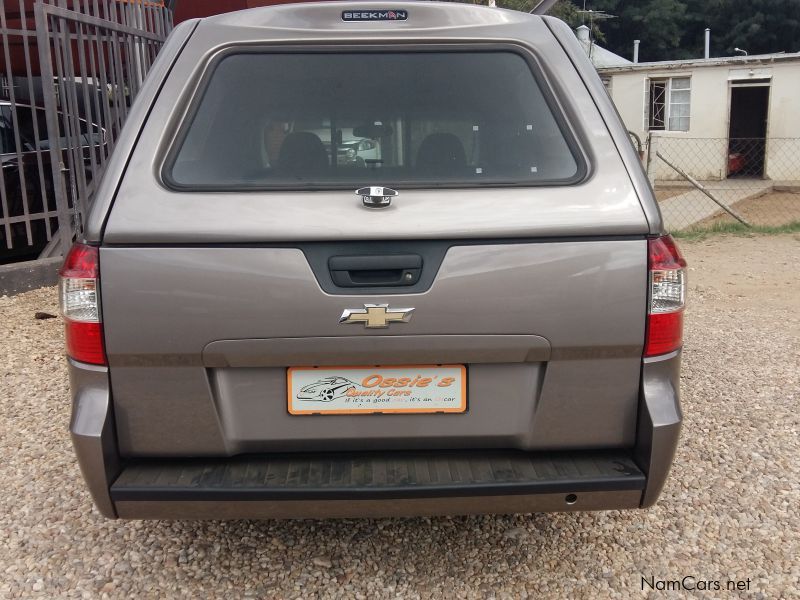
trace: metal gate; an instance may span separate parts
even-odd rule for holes
[[[0,174],[0,263],[29,258],[54,256],[64,252],[79,231],[96,187],[126,119],[130,106],[172,26],[172,12],[159,0],[0,0],[0,27],[3,76],[0,80],[0,131],[2,167]]]

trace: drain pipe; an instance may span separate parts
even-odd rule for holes
[[[706,59],[710,58],[710,28],[706,28],[705,31],[705,39],[704,54],[704,58]]]
[[[636,39],[634,41],[633,60],[634,64],[639,62],[639,52],[640,40]]]

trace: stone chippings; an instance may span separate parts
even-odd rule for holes
[[[0,510],[0,598],[262,597],[443,598],[591,597],[596,598],[660,597],[665,593],[641,591],[641,578],[674,579],[689,575],[704,579],[751,578],[750,598],[796,598],[800,587],[800,342],[798,277],[793,269],[800,254],[797,235],[758,238],[723,238],[682,244],[692,267],[683,378],[685,425],[674,468],[660,502],[648,511],[436,518],[286,522],[130,522],[105,520],[92,508],[73,456],[67,432],[69,412],[61,319],[36,320],[36,311],[57,314],[56,289],[47,288],[0,300],[0,442],[2,446]]]

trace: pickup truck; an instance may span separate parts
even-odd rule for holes
[[[172,32],[131,110],[79,240],[66,258],[60,278],[73,408],[71,431],[78,462],[98,510],[109,518],[272,518],[455,514],[644,508],[654,504],[668,476],[680,431],[679,379],[686,263],[666,230],[638,156],[598,76],[568,26],[554,18],[453,2],[342,2],[295,4],[248,10],[182,23]],[[380,145],[379,160],[339,161],[337,144],[351,133]]]

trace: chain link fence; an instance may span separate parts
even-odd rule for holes
[[[694,138],[658,136],[652,135],[647,142],[647,171],[668,228],[673,231],[712,229],[737,222],[754,227],[782,227],[800,224],[800,138]]]

